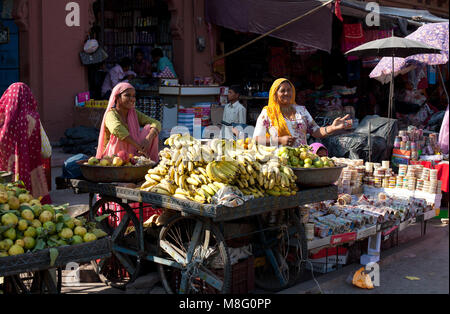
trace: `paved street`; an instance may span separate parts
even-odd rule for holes
[[[399,234],[399,246],[382,252],[380,264],[380,286],[372,290],[361,289],[346,283],[347,277],[362,266],[358,264],[347,266],[338,271],[321,276],[317,278],[321,289],[324,294],[395,294],[399,293],[406,294],[423,294],[449,293],[449,229],[448,224],[442,224],[439,219],[432,219],[427,226],[427,232],[424,237],[420,237],[420,224],[413,225]],[[319,287],[311,280],[281,292],[290,294],[309,293],[319,293]],[[407,276],[416,277],[420,279],[412,281],[405,278]]]

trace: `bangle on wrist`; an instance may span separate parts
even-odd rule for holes
[[[324,129],[326,135],[330,135],[329,134],[327,130],[327,126],[325,126]]]

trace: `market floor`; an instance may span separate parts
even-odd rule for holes
[[[440,219],[434,218],[428,222],[426,234],[422,237],[420,231],[420,222],[399,233],[399,246],[382,252],[379,264],[380,276],[380,285],[372,290],[361,289],[347,283],[346,278],[362,266],[358,264],[348,265],[337,271],[316,278],[320,287],[312,280],[305,282],[281,292],[283,294],[307,294],[311,293],[336,294],[449,294],[449,225],[441,223]],[[414,277],[409,279],[406,277]]]

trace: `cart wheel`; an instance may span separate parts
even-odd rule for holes
[[[110,217],[103,220],[98,224],[112,239],[113,248],[111,257],[91,261],[95,271],[102,282],[113,287],[121,289],[125,289],[127,284],[132,282],[138,277],[141,265],[137,255],[140,250],[140,241],[139,236],[140,224],[134,212],[128,205],[113,197],[103,197],[95,203],[90,213],[90,221],[95,221],[95,217],[110,213]],[[124,216],[120,218],[119,213],[116,209],[116,204],[123,208]],[[129,254],[117,250],[121,248],[127,250]],[[118,226],[114,223],[121,221]]]
[[[62,268],[56,268],[56,285],[50,275],[49,270],[21,273],[16,275],[10,276],[4,278],[4,290],[5,294],[57,294],[61,293],[62,281]]]
[[[158,245],[158,257],[166,260],[173,265],[162,264],[158,263],[158,270],[165,289],[168,293],[212,294],[227,293],[229,292],[231,278],[231,267],[228,254],[222,234],[216,226],[206,219],[195,217],[187,217],[176,215],[170,219],[166,225],[161,229]]]
[[[303,274],[305,269],[305,262],[307,259],[307,244],[304,227],[294,209],[290,209],[285,211],[280,211],[284,216],[276,228],[267,228],[271,230],[261,232],[259,242],[255,243],[254,252],[257,252],[256,260],[262,261],[262,263],[255,262],[255,284],[259,287],[264,290],[275,292],[292,286],[297,283]],[[268,226],[259,215],[258,218],[258,229],[261,230]]]

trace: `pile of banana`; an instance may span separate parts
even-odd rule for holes
[[[245,149],[232,140],[212,139],[208,145],[202,145],[200,141],[188,135],[174,134],[165,141],[166,148],[160,152],[160,163],[154,168],[149,170],[145,178],[146,182],[141,186],[141,190],[172,196],[182,199],[205,203],[211,203],[213,196],[223,187],[227,185],[234,186],[240,190],[244,195],[252,195],[256,198],[269,195],[274,196],[286,196],[295,195],[298,189],[295,183],[296,177],[291,168],[282,164],[277,156],[275,147],[268,147],[254,143],[248,146],[251,149]]]

